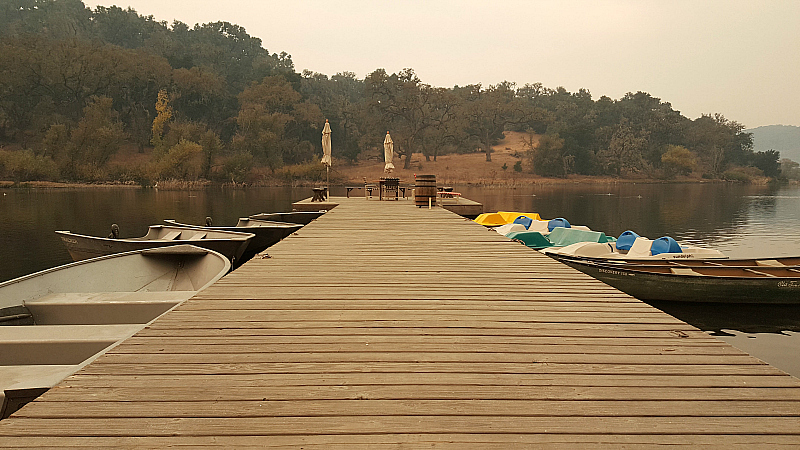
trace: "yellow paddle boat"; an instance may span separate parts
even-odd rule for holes
[[[487,227],[494,227],[503,225],[514,222],[519,216],[525,216],[533,220],[542,220],[538,213],[510,212],[501,211],[494,213],[484,213],[478,216],[474,221],[477,223]]]

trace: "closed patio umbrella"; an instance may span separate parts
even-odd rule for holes
[[[327,119],[326,120],[322,134],[322,140],[323,156],[321,162],[326,165],[326,200],[327,198],[327,192],[329,192],[329,171],[332,163],[331,156],[331,131],[329,123]]]
[[[388,131],[387,132],[384,143],[384,150],[385,162],[386,162],[384,170],[385,173],[391,173],[395,168],[392,162],[393,156],[393,142],[390,135]]]

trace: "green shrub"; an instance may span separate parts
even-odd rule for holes
[[[722,178],[727,181],[747,183],[751,182],[755,178],[764,176],[762,171],[760,169],[753,167],[734,167],[723,173]]]
[[[242,183],[246,181],[254,165],[254,159],[251,153],[245,152],[237,152],[225,158],[222,164],[220,178],[227,182]]]
[[[59,177],[59,171],[57,165],[50,157],[44,156],[37,156],[30,150],[9,151],[5,150],[0,150],[0,177],[18,182],[29,181],[56,181]]]
[[[181,140],[179,143],[169,149],[166,154],[153,163],[150,171],[153,178],[159,180],[173,179],[182,180],[194,181],[198,179],[202,171],[203,159],[203,149],[201,145],[191,141]]]

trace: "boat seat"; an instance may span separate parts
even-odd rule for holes
[[[651,256],[650,249],[653,241],[644,237],[637,237],[627,253],[627,257],[647,257]],[[620,241],[618,239],[617,243]]]
[[[548,231],[552,232],[555,228],[559,227],[570,228],[571,226],[569,222],[566,219],[562,218],[556,218],[549,221],[548,222]]]
[[[79,364],[69,365],[26,365],[0,366],[0,391],[39,388],[48,388],[53,386],[63,379],[77,371],[81,367]]]
[[[616,244],[616,249],[621,252],[625,252],[629,251],[637,238],[640,236],[633,231],[627,230],[620,235],[617,239]]]
[[[690,268],[682,268],[672,267],[671,269],[670,267],[671,273],[678,275],[702,275]]]
[[[654,240],[651,244],[650,251],[653,256],[665,253],[682,253],[681,247],[673,238],[666,236]]]
[[[527,231],[524,225],[520,224],[508,224],[497,227],[493,229],[500,234],[505,236],[512,232],[518,232]]]
[[[772,259],[773,260],[756,260],[755,262],[757,266],[776,267],[784,267],[786,266],[782,263],[776,260]]]
[[[549,233],[548,226],[549,221],[543,220],[535,220],[527,227],[528,231],[535,231],[540,233],[545,234]]]
[[[526,230],[530,227],[533,221],[534,220],[524,215],[520,215],[520,216],[514,219],[513,224],[520,224],[524,226]]]
[[[171,231],[167,233],[160,239],[165,240],[173,240],[177,238],[181,235],[181,231]]]
[[[37,325],[72,324],[80,325],[93,324],[138,324],[147,323],[183,301],[191,297],[194,291],[175,291],[173,292],[117,292],[89,293],[61,293],[48,295],[25,303]]]
[[[533,249],[540,249],[554,246],[551,242],[539,232],[529,231],[524,231],[522,232],[511,232],[505,236],[510,239],[517,241]]]
[[[189,237],[187,240],[200,240],[206,237],[207,233],[205,232],[196,232],[196,233]]]

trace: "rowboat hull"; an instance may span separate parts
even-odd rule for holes
[[[221,231],[245,233],[250,233],[254,235],[247,247],[239,258],[234,262],[234,267],[237,267],[251,259],[256,255],[287,237],[304,226],[300,224],[251,219],[240,219],[236,226],[218,226],[206,227],[180,223],[173,220],[164,220],[169,224],[180,227],[193,228],[211,231]]]
[[[250,219],[292,223],[306,225],[328,212],[323,210],[321,211],[301,211],[272,213],[262,213],[249,216]]]
[[[197,232],[187,228],[156,225],[150,227],[146,236],[138,238],[128,238],[116,239],[82,235],[65,231],[56,231],[74,261],[78,261],[113,254],[153,248],[172,246],[180,244],[189,244],[214,251],[223,255],[232,262],[238,261],[244,253],[254,234],[250,234],[221,231],[206,233],[203,237],[199,237]]]
[[[790,273],[796,269],[758,267],[758,269],[746,268],[751,271],[757,271],[763,275],[755,275],[735,266],[726,266],[714,268],[706,267],[700,269],[668,267],[670,272],[654,272],[652,268],[665,266],[626,264],[612,264],[580,260],[551,254],[553,258],[588,275],[641,300],[650,301],[668,301],[718,303],[793,304],[800,304],[800,272],[790,276],[780,276],[773,273]],[[714,272],[726,275],[713,275]]]

